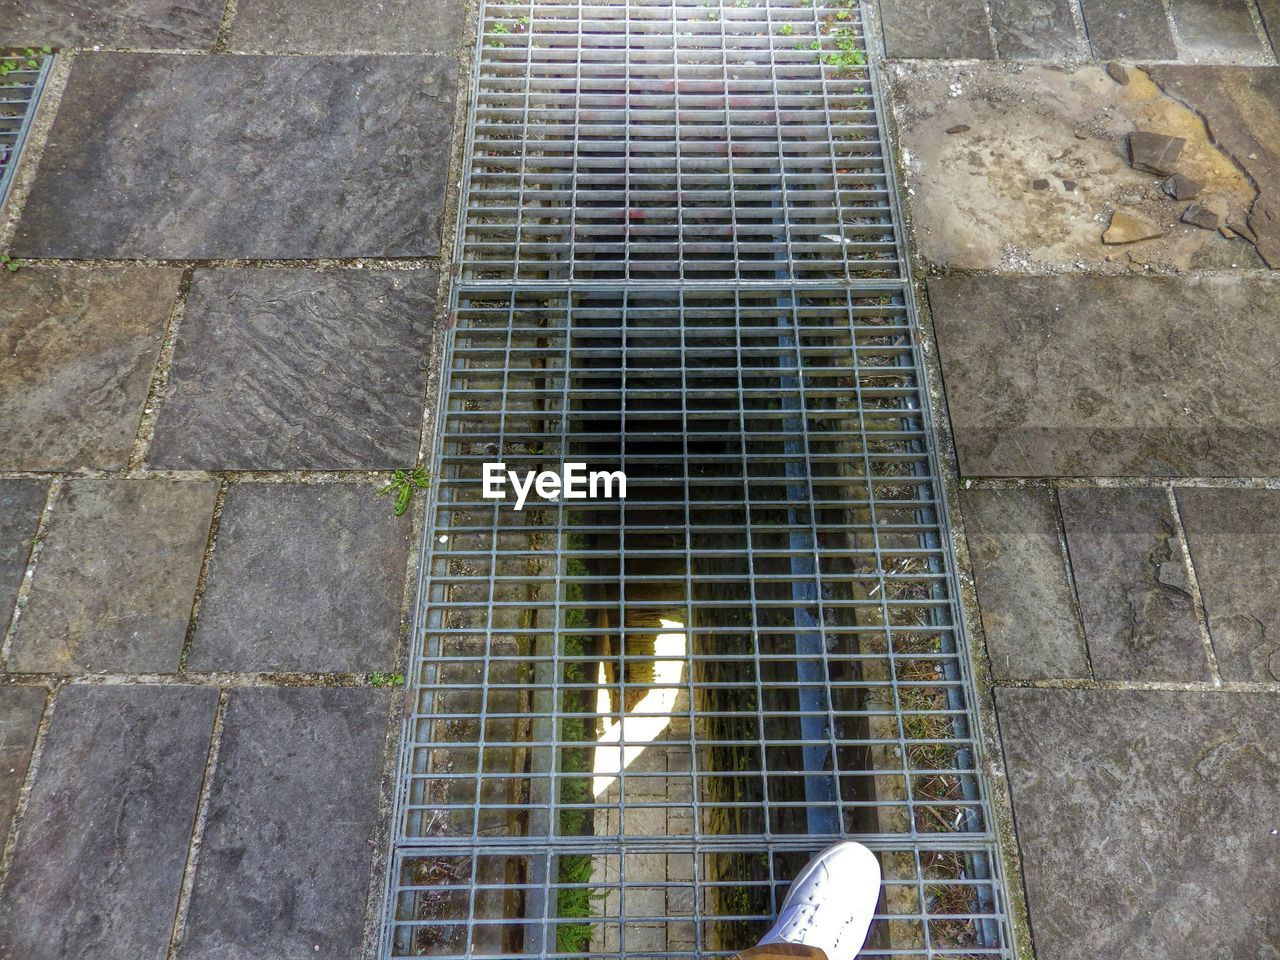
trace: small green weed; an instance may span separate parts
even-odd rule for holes
[[[426,490],[430,484],[430,478],[428,472],[421,467],[414,467],[412,471],[396,470],[393,474],[391,481],[377,493],[378,497],[388,494],[394,494],[394,512],[397,517],[405,514],[411,504],[415,490]]]
[[[794,31],[793,25],[788,23],[789,24],[784,24],[777,29],[777,34],[784,37],[793,35]]]
[[[405,680],[404,675],[400,673],[375,673],[369,674],[369,684],[375,687],[393,687],[403,685]]]
[[[12,258],[8,254],[0,255],[0,268],[12,273],[17,272],[22,265],[22,261]]]

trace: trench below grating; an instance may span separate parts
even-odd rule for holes
[[[397,796],[383,957],[720,957],[754,944],[807,857],[840,838],[858,838],[877,851],[886,880],[865,957],[1013,957],[938,484],[932,434],[872,75],[863,65],[859,8],[781,0],[675,4],[638,0],[629,4],[486,3],[476,68],[450,330]],[[482,496],[482,464],[501,461],[511,470],[550,470],[570,461],[627,473],[626,499],[532,501],[521,511]]]
[[[22,150],[53,60],[53,55],[34,51],[28,53],[22,50],[0,50],[0,208],[5,203]]]

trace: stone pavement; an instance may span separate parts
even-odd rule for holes
[[[219,960],[372,957],[378,916],[406,634],[414,588],[420,504],[400,518],[379,489],[429,449],[442,336],[440,255],[451,239],[460,89],[470,14],[462,0],[366,5],[238,0],[117,0],[89,5],[58,0],[2,0],[0,44],[61,48],[0,229],[0,245],[23,263],[0,277],[0,839],[0,959]]]
[[[1023,873],[1022,953],[1052,960],[1274,957],[1280,955],[1280,819],[1274,798],[1280,763],[1280,411],[1274,384],[1280,359],[1280,202],[1280,72],[1273,43],[1280,40],[1280,5],[1264,0],[963,0],[880,0],[887,80],[921,299],[928,307],[937,401],[953,445],[953,508],[970,624],[996,721],[988,731],[1007,818],[1006,858]],[[1146,132],[1174,160],[1160,175],[1136,166],[1131,134]],[[1143,226],[1133,243],[1103,243],[1118,212]]]

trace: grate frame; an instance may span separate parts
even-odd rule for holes
[[[35,52],[31,56],[0,52],[0,63],[17,68],[0,76],[0,209],[6,204],[19,161],[33,122],[55,55],[51,53]]]

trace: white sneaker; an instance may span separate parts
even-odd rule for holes
[[[801,944],[821,948],[829,960],[852,960],[865,941],[879,895],[881,872],[875,856],[865,847],[855,842],[842,842],[828,848],[810,860],[793,881],[780,909],[776,924],[760,939],[759,944],[780,943]]]

